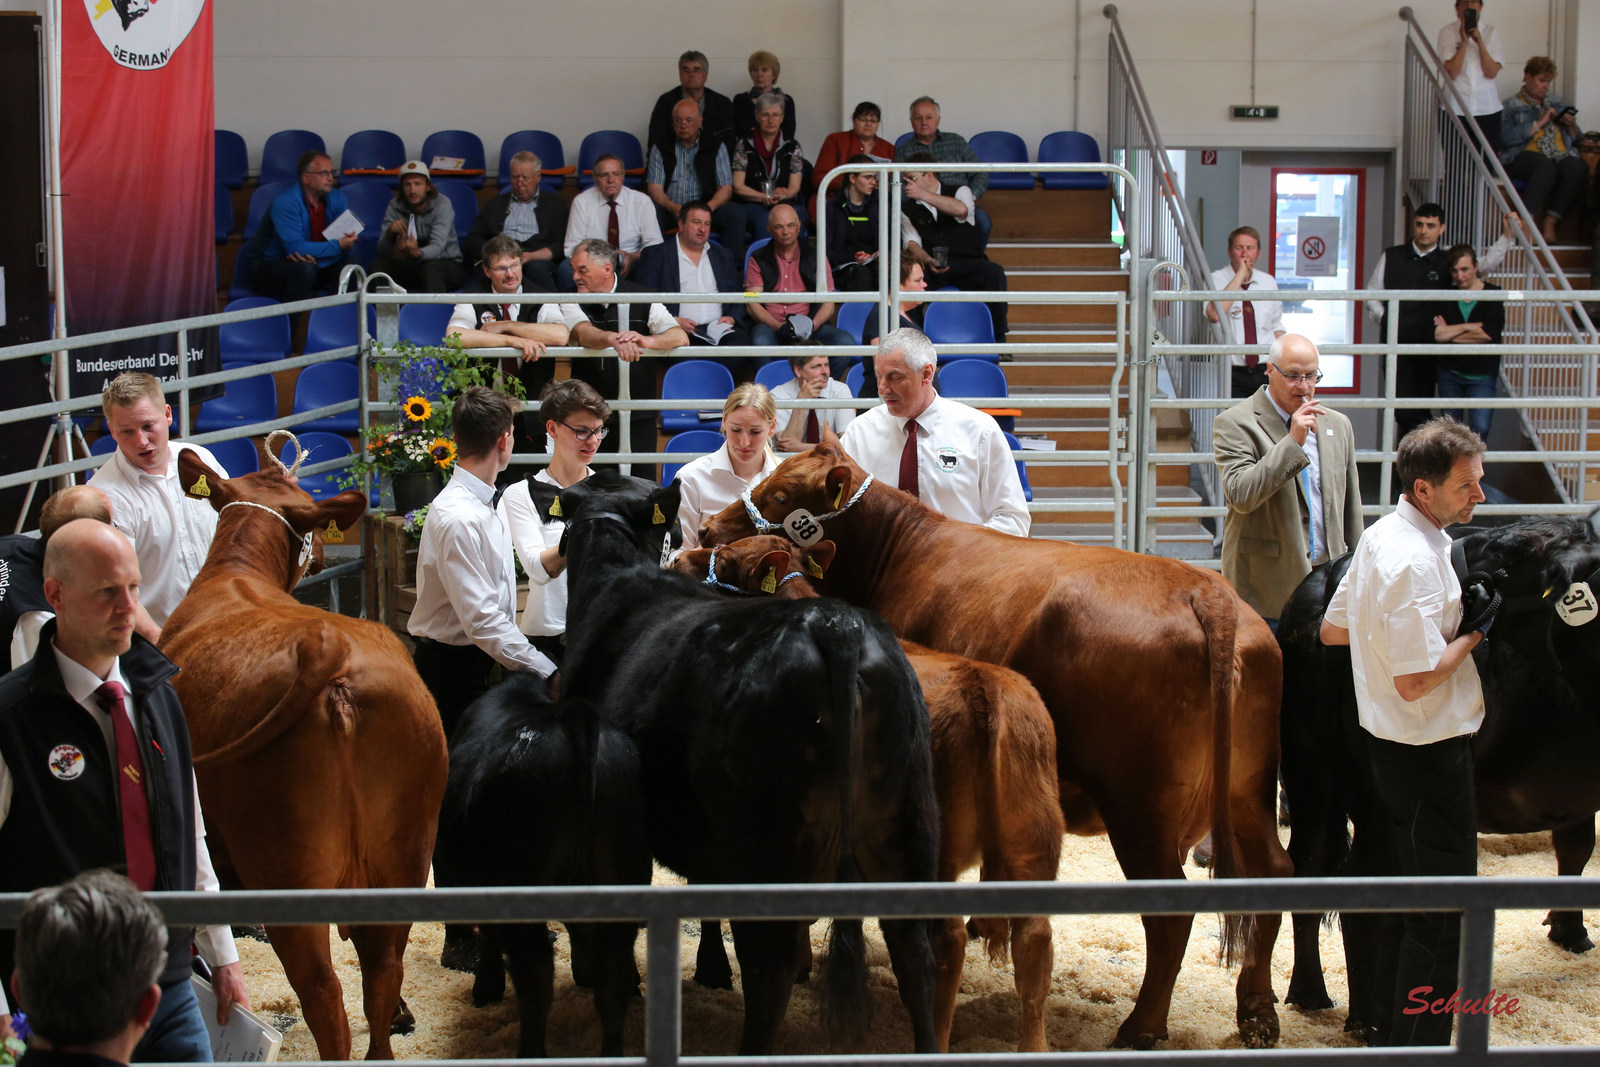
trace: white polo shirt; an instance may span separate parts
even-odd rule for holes
[[[813,409],[819,418],[819,426],[824,425],[831,427],[836,434],[842,434],[856,416],[856,410],[849,408]],[[797,432],[803,432],[808,411],[800,409],[779,409],[777,433],[782,434],[796,418]],[[795,400],[799,394],[799,379],[792,377],[769,390],[775,400]],[[847,385],[837,379],[830,378],[820,399],[850,399],[854,395]]]

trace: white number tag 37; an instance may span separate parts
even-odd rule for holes
[[[1555,606],[1557,613],[1563,622],[1570,626],[1581,626],[1594,620],[1600,613],[1600,605],[1586,582],[1575,582],[1558,600]]]

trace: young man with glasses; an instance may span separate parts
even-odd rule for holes
[[[309,150],[298,161],[299,184],[283,191],[274,200],[257,233],[241,251],[236,270],[253,292],[285,302],[307,299],[334,289],[343,265],[353,262],[350,251],[359,235],[346,234],[334,240],[323,239],[324,228],[344,214],[348,207],[344,194],[334,187],[336,175],[330,156]],[[379,220],[361,220],[369,225]]]
[[[1220,413],[1214,422],[1215,460],[1221,473],[1228,511],[1223,536],[1222,571],[1239,593],[1275,629],[1283,604],[1313,566],[1353,549],[1363,529],[1352,426],[1346,415],[1326,409],[1314,397],[1320,374],[1316,344],[1301,335],[1288,334],[1274,341],[1268,359],[1268,382],[1253,395]]]

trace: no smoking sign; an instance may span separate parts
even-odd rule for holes
[[[1297,219],[1298,241],[1295,275],[1301,277],[1333,277],[1337,273],[1340,221],[1339,217],[1303,215]]]

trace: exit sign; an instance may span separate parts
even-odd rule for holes
[[[1235,119],[1277,119],[1279,115],[1279,107],[1275,105],[1232,105],[1231,110],[1231,117]]]

